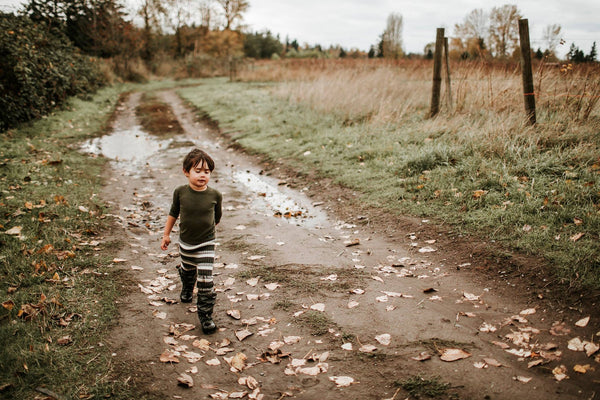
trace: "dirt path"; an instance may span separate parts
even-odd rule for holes
[[[121,300],[121,318],[110,342],[116,364],[134,362],[138,369],[122,371],[119,379],[130,380],[160,398],[253,398],[276,399],[287,397],[302,399],[405,399],[409,394],[396,384],[418,375],[452,385],[441,398],[484,399],[593,399],[600,383],[598,361],[582,352],[567,349],[567,341],[576,338],[594,343],[599,321],[595,318],[584,328],[574,323],[587,315],[566,316],[520,299],[519,293],[487,287],[469,279],[470,258],[454,248],[450,256],[437,248],[441,238],[421,237],[419,233],[399,232],[389,236],[390,227],[374,227],[366,214],[344,222],[336,220],[336,202],[321,194],[313,182],[287,178],[275,168],[263,173],[254,159],[228,147],[227,139],[195,120],[173,92],[159,94],[173,109],[187,134],[170,139],[153,138],[138,130],[134,110],[140,96],[133,93],[119,109],[114,124],[114,146],[108,136],[95,142],[107,156],[116,158],[103,197],[114,206],[115,219],[122,227],[113,234],[123,240],[124,248],[115,255],[136,284],[130,294]],[[224,216],[218,228],[218,263],[215,269],[215,282],[219,292],[215,312],[219,331],[211,336],[202,335],[193,306],[168,301],[178,299],[180,285],[176,273],[176,245],[172,244],[168,252],[162,252],[158,244],[174,187],[186,183],[179,163],[193,145],[206,149],[215,159],[217,167],[210,184],[224,194]],[[178,386],[177,378],[184,372],[193,379],[193,388]],[[562,364],[568,377],[558,383],[556,376]],[[583,374],[573,371],[575,365],[594,367]],[[448,357],[471,356],[455,361],[442,361],[442,352]],[[228,310],[238,310],[240,320],[228,315]],[[177,362],[161,362],[161,355]]]

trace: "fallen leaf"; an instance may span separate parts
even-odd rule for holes
[[[344,241],[344,245],[347,247],[355,246],[360,245],[360,240],[357,238],[355,238],[351,240]]]
[[[323,303],[317,303],[310,306],[311,311],[312,310],[314,310],[323,312],[325,309],[325,304]]]
[[[188,362],[193,364],[199,361],[199,360],[204,357],[201,354],[193,352],[187,351],[184,352],[180,355],[185,358]]]
[[[584,345],[580,338],[576,337],[568,341],[568,349],[579,352],[584,351]]]
[[[518,381],[523,383],[527,383],[531,381],[532,379],[532,377],[517,376],[512,379],[514,379]]]
[[[350,293],[356,294],[360,295],[365,293],[366,292],[362,289],[358,288],[357,289],[353,289]]]
[[[443,349],[441,354],[440,359],[444,361],[451,362],[467,358],[471,356],[471,354],[461,349],[453,348],[445,348],[447,349]]]
[[[570,240],[574,242],[578,241],[579,239],[585,235],[584,231],[579,233],[575,234],[571,236],[570,235]]]
[[[273,351],[275,351],[282,347],[282,346],[286,344],[282,341],[279,340],[275,341],[274,341],[269,344],[269,349]]]
[[[345,343],[340,347],[343,349],[348,351],[352,351],[353,350],[353,346],[352,343],[348,342],[349,343]]]
[[[351,300],[350,302],[349,300],[347,307],[350,309],[357,307],[359,304],[359,302]]]
[[[484,358],[483,361],[490,366],[495,367],[501,367],[502,365],[501,363],[494,359],[490,358]]]
[[[589,316],[582,319],[581,319],[575,323],[576,326],[581,327],[586,327],[590,320],[590,318]]]
[[[247,280],[246,283],[251,286],[254,287],[257,285],[260,278],[261,277],[256,277]]]
[[[238,353],[228,362],[232,369],[234,369],[237,371],[242,371],[246,366],[246,362],[247,358],[245,354],[243,353]]]
[[[190,375],[183,373],[182,373],[178,376],[177,380],[179,386],[183,386],[184,387],[189,388],[193,387],[193,379]]]
[[[245,386],[247,386],[249,389],[253,390],[259,387],[259,383],[255,378],[251,376],[246,376],[248,377],[240,377],[238,380],[238,384]]]
[[[600,346],[594,343],[586,341],[583,342],[584,346],[584,349],[588,357],[592,356],[595,353],[600,349]]]
[[[427,246],[422,248],[421,247],[418,251],[419,253],[423,253],[436,252],[437,250],[431,247]]]
[[[355,382],[353,377],[345,376],[331,376],[330,375],[329,380],[335,383],[337,387],[345,387],[349,386],[353,383]]]
[[[157,310],[156,309],[153,313],[153,316],[159,319],[163,319],[163,320],[167,318],[167,316],[166,312],[160,312]]]
[[[276,289],[281,286],[280,284],[276,283],[268,283],[270,284],[265,284],[265,286],[268,290],[272,291]]]
[[[248,393],[244,391],[242,392],[233,392],[229,393],[228,398],[231,399],[240,399],[244,397],[248,394]]]
[[[240,310],[234,309],[230,310],[227,310],[226,313],[228,315],[234,319],[238,320],[241,319],[241,315]]]
[[[478,301],[480,297],[473,294],[465,292],[463,292],[463,297],[470,301]]]
[[[591,364],[581,365],[578,364],[573,367],[573,369],[574,371],[579,373],[584,374],[593,368],[589,365]]]
[[[552,371],[554,377],[557,381],[561,381],[569,378],[567,374],[566,375],[567,370],[566,366],[562,365],[555,367]]]
[[[210,366],[217,366],[221,364],[220,360],[218,358],[215,358],[207,360],[206,359],[205,363]]]
[[[15,304],[14,301],[10,300],[9,300],[2,302],[2,306],[6,309],[10,311],[14,308]]]
[[[536,313],[536,308],[530,308],[528,309],[523,310],[518,314],[523,315],[531,315]]]
[[[375,336],[375,340],[381,344],[385,346],[388,346],[391,342],[391,335],[386,333],[384,334],[383,334]]]
[[[164,363],[170,363],[168,362],[175,363],[179,363],[179,359],[176,357],[180,355],[180,353],[179,352],[168,349],[167,348],[160,356],[160,361]]]
[[[67,345],[72,343],[73,341],[70,335],[66,335],[68,336],[64,336],[58,339],[57,342],[60,345]]]
[[[472,365],[476,368],[481,369],[486,368],[489,366],[484,362],[476,362]]]
[[[163,340],[166,344],[176,346],[174,345],[178,345],[178,343],[176,339],[174,337],[170,336],[166,336],[162,338],[164,339]]]
[[[553,335],[556,336],[562,336],[570,334],[571,330],[567,327],[566,326],[564,322],[555,322],[551,328],[549,332]]]
[[[545,359],[541,358],[529,362],[527,366],[527,368],[531,368],[535,366],[541,365],[547,362]]]
[[[288,344],[294,344],[300,341],[301,339],[301,337],[299,336],[287,336],[283,338],[285,343]]]
[[[21,235],[22,227],[23,226],[15,226],[4,232],[5,234],[19,236]]]
[[[200,350],[207,351],[210,349],[210,342],[205,339],[202,339],[198,340],[194,340],[193,344],[192,342],[192,346],[193,346],[200,349]]]
[[[241,341],[254,334],[251,332],[247,329],[241,329],[243,330],[236,331],[235,334],[239,341]]]
[[[412,360],[419,361],[425,361],[431,359],[431,355],[426,351],[422,351],[424,352],[419,353],[419,355],[414,357],[411,357]]]
[[[367,344],[363,345],[359,348],[359,351],[365,353],[369,353],[373,352],[377,350],[377,347],[373,345]]]

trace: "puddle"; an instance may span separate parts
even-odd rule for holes
[[[93,139],[85,143],[81,148],[85,151],[94,154],[102,155],[115,161],[122,167],[130,171],[136,171],[150,161],[152,156],[160,151],[169,147],[173,139],[159,140],[143,131],[140,126],[134,126],[133,129],[113,132],[112,134]]]
[[[327,217],[324,212],[310,205],[310,201],[301,195],[295,194],[296,199],[292,198],[292,193],[288,194],[284,193],[282,188],[277,185],[271,184],[264,178],[252,173],[251,172],[233,172],[234,180],[244,185],[247,190],[254,195],[253,200],[253,208],[258,209],[267,213],[267,215],[273,215],[291,223],[314,228],[318,228],[327,222]]]

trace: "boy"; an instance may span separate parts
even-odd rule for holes
[[[171,231],[178,217],[180,217],[180,228],[179,251],[181,258],[181,264],[178,268],[182,283],[182,290],[180,296],[181,301],[185,303],[191,303],[195,282],[198,288],[197,303],[197,310],[202,329],[205,334],[211,334],[217,329],[212,317],[216,296],[213,286],[213,279],[212,275],[215,251],[215,227],[220,221],[222,213],[222,196],[220,192],[208,186],[211,174],[215,167],[213,159],[202,150],[194,149],[183,159],[183,172],[189,183],[175,189],[172,203],[165,227],[161,245],[161,250],[166,250],[171,241],[170,236]]]

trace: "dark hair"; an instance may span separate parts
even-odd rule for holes
[[[199,149],[192,149],[186,156],[183,161],[183,167],[184,171],[189,172],[193,168],[200,164],[205,162],[211,172],[214,170],[215,164],[213,159],[205,152]]]

